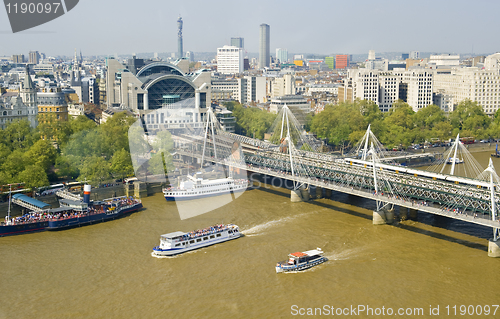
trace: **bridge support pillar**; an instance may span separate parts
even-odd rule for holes
[[[375,225],[392,224],[394,220],[394,211],[393,207],[392,209],[385,208],[378,211],[373,211],[373,225]]]
[[[411,221],[412,220],[416,221],[418,218],[418,210],[409,208],[408,211],[408,217]]]
[[[315,192],[315,196],[318,200],[319,199],[323,198],[323,188],[319,187],[316,187]]]
[[[291,202],[297,202],[308,201],[309,199],[309,189],[304,186],[303,186],[296,190],[294,189],[291,190]]]
[[[325,198],[330,199],[331,199],[332,195],[332,190],[330,189],[325,189]]]
[[[302,197],[303,202],[304,201],[308,201],[310,197],[309,190],[309,188],[305,186],[302,186],[300,189]]]
[[[500,258],[500,241],[495,241],[492,239],[489,240],[488,251],[488,256],[491,257]]]
[[[381,211],[373,211],[373,225],[381,225],[386,224],[386,216],[384,210],[379,210]]]

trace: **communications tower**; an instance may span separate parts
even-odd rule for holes
[[[178,21],[177,19],[178,31],[178,58],[182,58],[183,56],[183,45],[182,32],[183,22],[181,17],[179,15]]]

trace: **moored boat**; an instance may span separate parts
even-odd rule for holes
[[[329,259],[323,256],[323,251],[319,248],[303,252],[297,252],[289,254],[289,259],[285,261],[278,262],[275,267],[276,269],[276,273],[287,272],[295,272],[304,270],[315,266],[325,262]]]
[[[226,194],[233,192],[244,191],[250,185],[247,179],[233,179],[232,177],[210,180],[206,180],[201,177],[200,174],[195,174],[199,176],[193,176],[187,175],[186,180],[179,183],[179,187],[169,187],[163,189],[164,196],[167,201],[173,201],[186,200]]]
[[[224,225],[220,224],[221,225],[216,225],[203,229],[192,231],[187,233],[179,231],[161,235],[160,240],[160,245],[153,248],[153,256],[171,256],[219,243],[238,238],[242,236],[237,225],[231,224]]]
[[[86,184],[83,201],[61,201],[61,207],[52,209],[42,209],[34,210],[21,216],[11,218],[6,216],[5,222],[0,223],[0,237],[41,231],[50,230],[57,230],[74,227],[116,219],[132,212],[137,211],[143,207],[141,201],[133,198],[124,196],[107,199],[100,201],[90,201],[90,186]]]

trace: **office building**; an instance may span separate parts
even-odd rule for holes
[[[409,58],[409,54],[407,53],[402,53],[402,55],[401,59],[404,60],[408,59]]]
[[[231,38],[231,46],[234,46],[243,49],[244,47],[244,38],[238,37],[235,37]]]
[[[276,58],[280,64],[283,64],[288,62],[288,51],[285,49],[278,48],[277,50],[276,48]]]
[[[349,67],[350,63],[350,55],[336,55],[335,58],[335,68],[338,69],[345,69]]]
[[[68,107],[66,98],[66,94],[62,92],[60,88],[46,88],[37,94],[38,109],[39,119],[41,123],[54,120],[64,121],[68,121]]]
[[[271,84],[271,97],[276,97],[288,95],[294,95],[295,93],[295,77],[290,74],[286,74],[281,77],[277,77],[272,79]]]
[[[408,87],[407,92],[407,98],[406,102],[410,105],[415,112],[432,104],[433,102],[433,74],[432,70],[422,69],[410,69],[412,70],[405,71],[403,77],[403,82],[407,83]]]
[[[325,57],[325,63],[329,66],[327,67],[331,70],[335,69],[335,57],[333,56],[328,56],[330,57]]]
[[[226,46],[217,49],[217,71],[222,74],[236,74],[244,72],[243,57],[243,51],[241,48],[234,46]]]
[[[488,68],[469,67],[465,68],[457,67],[451,67],[451,74],[436,74],[434,77],[434,84],[433,88],[435,93],[440,93],[452,95],[452,104],[456,105],[462,101],[468,99],[481,105],[486,114],[493,116],[500,107],[500,67],[496,66],[500,57],[499,53],[491,55],[485,59],[485,65],[488,64]]]
[[[415,59],[420,59],[420,52],[418,51],[411,51],[409,54],[409,58],[412,59],[417,60]]]
[[[379,77],[379,109],[383,112],[388,112],[392,108],[392,104],[397,101],[400,97],[399,96],[401,77],[397,75],[392,72],[380,72]]]
[[[270,26],[266,24],[262,24],[260,25],[259,50],[259,68],[269,67],[270,65]]]

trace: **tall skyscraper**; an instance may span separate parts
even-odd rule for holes
[[[276,48],[276,55],[277,61],[278,59],[280,63],[286,63],[288,60],[288,51],[285,49],[278,48],[277,50]]]
[[[182,32],[183,22],[181,17],[179,17],[177,21],[178,31],[178,58],[182,58],[183,56],[183,45]]]
[[[270,26],[267,24],[261,24],[260,27],[260,33],[259,60],[259,68],[269,67],[270,65]]]
[[[240,37],[235,37],[237,38],[231,38],[231,46],[233,46],[244,49],[244,39]]]

